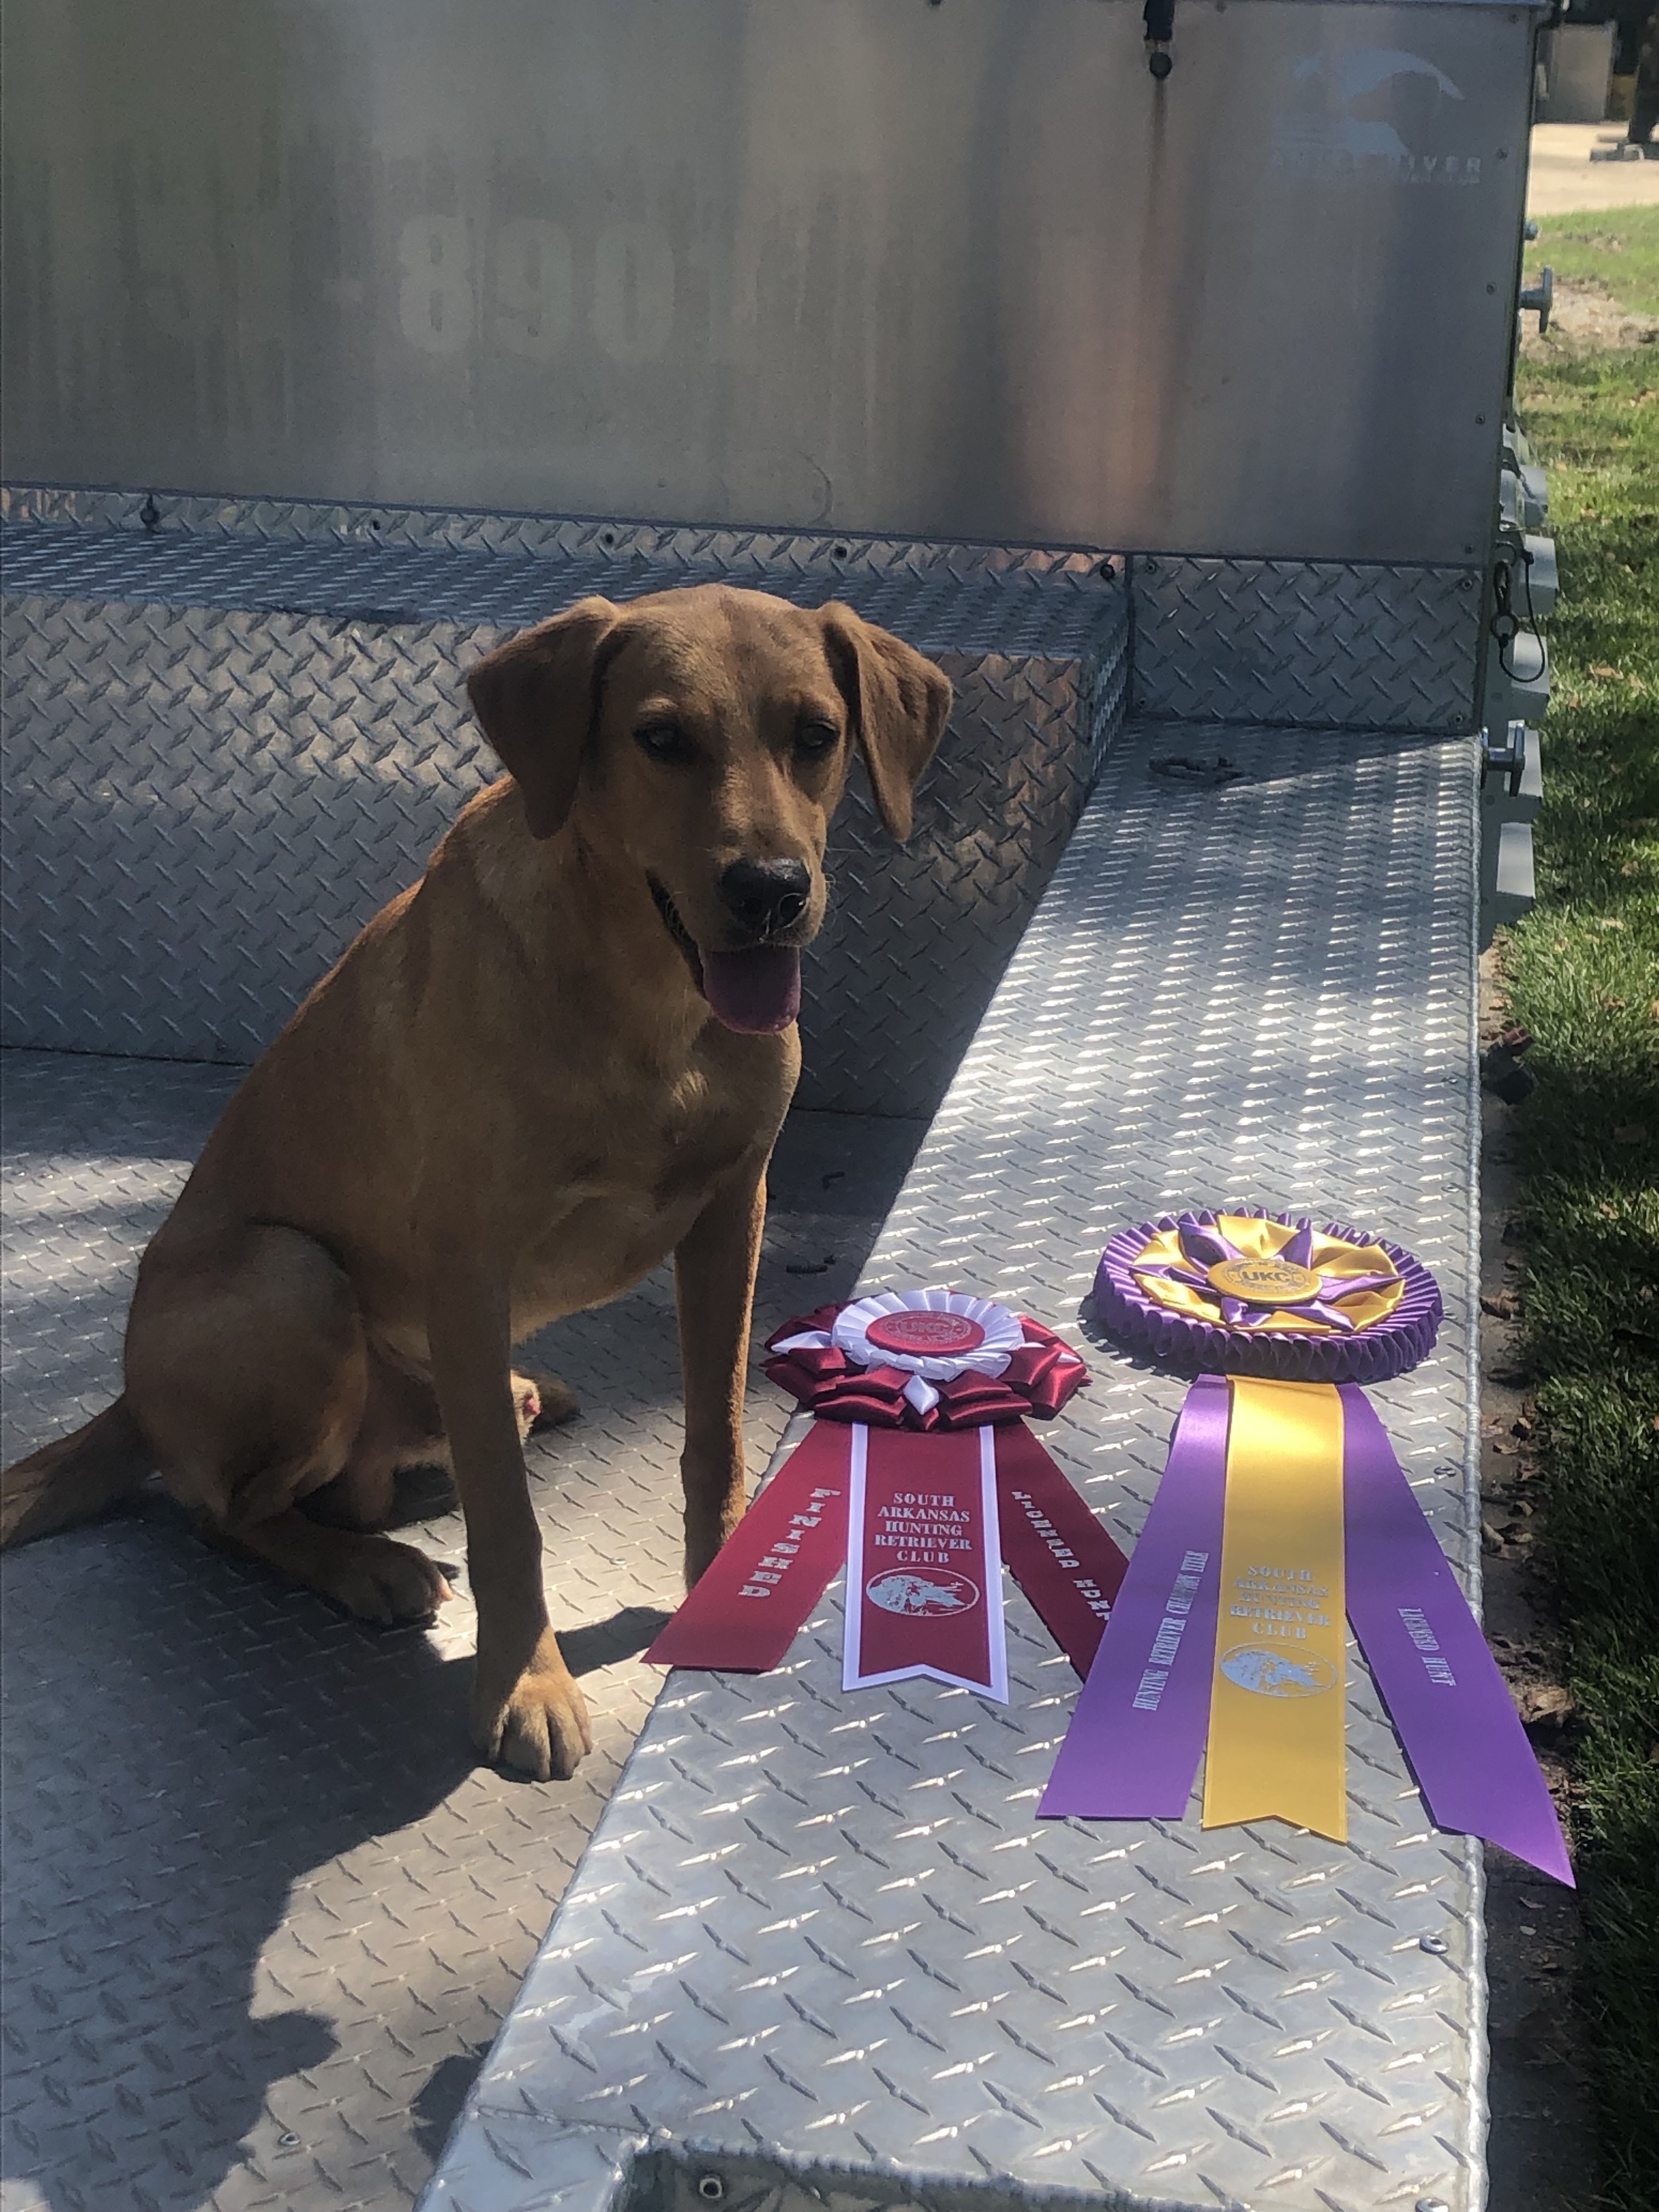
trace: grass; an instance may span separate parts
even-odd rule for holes
[[[1547,261],[1559,279],[1604,290],[1634,313],[1659,314],[1659,206],[1620,210],[1558,215],[1540,219],[1540,236],[1527,255],[1528,283],[1535,281],[1538,267]]]
[[[1548,475],[1562,601],[1548,628],[1554,686],[1545,733],[1546,805],[1535,833],[1540,897],[1504,950],[1510,1017],[1534,1032],[1528,1063],[1539,1082],[1518,1115],[1527,1256],[1526,1328],[1545,1440],[1546,1567],[1553,1575],[1579,1726],[1575,1758],[1575,1821],[1586,1930],[1583,1994],[1595,2057],[1604,2203],[1635,2212],[1659,2206],[1659,2136],[1653,2116],[1659,2076],[1659,346],[1522,360],[1518,414]],[[1638,312],[1659,312],[1659,209],[1551,218],[1534,253]]]

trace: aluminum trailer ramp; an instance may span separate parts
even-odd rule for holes
[[[1360,1656],[1350,1644],[1350,1845],[1267,1823],[1248,1828],[1037,1821],[1035,1808],[1075,1699],[1074,1677],[1010,1585],[1010,1706],[925,1684],[842,1695],[839,1584],[772,1675],[674,1674],[654,1707],[423,2202],[427,2212],[578,2212],[633,2192],[653,2203],[874,2204],[1080,2194],[1098,2204],[1474,2212],[1484,2200],[1485,2053],[1480,1848],[1432,1829]],[[1425,1507],[1471,1593],[1479,1583],[1475,1468],[1474,740],[1252,730],[1204,731],[1164,726],[1120,744],[947,1096],[866,1270],[868,1284],[946,1280],[1006,1300],[1089,1340],[1079,1308],[1109,1231],[1180,1203],[1238,1200],[1377,1225],[1417,1250],[1441,1280],[1448,1319],[1433,1357],[1374,1395]],[[1132,1544],[1156,1484],[1182,1385],[1085,1340],[1095,1381],[1043,1434],[1107,1525]]]
[[[5,1816],[3,2212],[406,2212],[425,2181],[660,1681],[635,1659],[678,1590],[678,1376],[672,1281],[665,1271],[617,1304],[550,1330],[537,1348],[584,1401],[574,1424],[532,1440],[528,1456],[555,1614],[594,1714],[596,1748],[569,1785],[538,1787],[478,1764],[465,1734],[473,1620],[464,1583],[432,1629],[373,1630],[273,1577],[209,1552],[153,1490],[121,1516],[7,1555],[0,1566],[5,1696],[0,1770]],[[8,1460],[87,1417],[112,1395],[133,1272],[241,1071],[164,1061],[18,1051],[4,1055],[6,1328],[2,1447]],[[811,1298],[846,1296],[923,1128],[919,1121],[811,1114],[793,1117],[781,1145],[757,1297],[762,1328]],[[452,1499],[410,1486],[408,1537],[441,1559],[464,1559],[464,1530]],[[782,1397],[763,1384],[750,1408],[749,1452],[763,1466],[785,1422]]]

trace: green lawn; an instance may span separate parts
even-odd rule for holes
[[[1581,1990],[1595,2048],[1606,2203],[1638,2212],[1659,2207],[1659,345],[1523,361],[1517,391],[1519,416],[1548,476],[1563,596],[1548,630],[1554,685],[1545,732],[1546,805],[1536,830],[1539,906],[1509,937],[1504,956],[1511,1018],[1531,1030],[1537,1089],[1520,1110],[1529,1355],[1546,1442],[1546,1569],[1553,1575],[1577,1711],[1575,1822],[1588,1936]],[[1548,258],[1559,275],[1595,280],[1625,307],[1659,313],[1659,209],[1551,218],[1531,258]]]
[[[1538,268],[1547,262],[1560,279],[1589,283],[1607,292],[1632,311],[1659,314],[1659,206],[1613,211],[1559,215],[1540,219],[1539,240],[1527,250],[1528,282],[1534,281]]]

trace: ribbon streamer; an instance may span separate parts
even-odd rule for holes
[[[755,1499],[719,1554],[643,1656],[645,1663],[764,1673],[778,1664],[846,1557],[850,1474],[845,1431],[816,1425]]]
[[[1374,1409],[1358,1387],[1344,1385],[1340,1393],[1343,1408],[1349,1617],[1437,1825],[1494,1842],[1570,1887],[1575,1885],[1554,1806],[1503,1678]]]
[[[1088,1676],[1103,1623],[1129,1564],[1041,1443],[1022,1424],[925,1434],[825,1421],[816,1425],[761,1492],[731,1539],[643,1656],[648,1664],[759,1672],[775,1667],[848,1553],[854,1438],[878,1435],[879,1455],[894,1454],[906,1489],[934,1492],[951,1479],[965,1449],[976,1471],[982,1439],[991,1439],[996,1482],[995,1522],[1009,1570],[1080,1678]],[[1000,1614],[1001,1560],[987,1579]]]
[[[1073,1485],[1037,1438],[1021,1423],[995,1431],[999,1519],[1003,1559],[1023,1592],[1082,1680],[1087,1680],[1107,1622],[1129,1566],[1124,1553],[1101,1527]]]
[[[1007,1678],[997,1506],[994,1431],[990,1428],[921,1437],[857,1425],[851,1429],[848,1589],[842,1686],[848,1691],[924,1676],[1007,1701]]]
[[[1178,1420],[1167,1464],[1038,1812],[1044,1817],[1180,1820],[1187,1809],[1207,1729],[1220,1564],[1230,1398],[1224,1379],[1206,1375],[1192,1383]]]
[[[1278,1815],[1342,1841],[1346,1828],[1341,1741],[1341,1620],[1346,1610],[1436,1823],[1495,1843],[1569,1887],[1573,1878],[1554,1808],[1504,1680],[1376,1415],[1360,1389],[1202,1376],[1189,1388],[1160,1486],[1039,1810],[1044,1817],[1180,1819],[1209,1729],[1204,1825]]]
[[[1341,1842],[1346,1841],[1342,1402],[1330,1385],[1233,1379],[1227,1446],[1220,1610],[1214,1655],[1202,1823],[1206,1828],[1275,1816]]]

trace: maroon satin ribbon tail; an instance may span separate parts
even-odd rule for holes
[[[643,1656],[647,1664],[762,1673],[779,1663],[847,1555],[850,1431],[846,1425],[817,1423],[763,1489],[692,1591]]]
[[[921,1674],[1007,1698],[1000,1562],[997,1552],[995,1509],[984,1443],[988,1430],[920,1432],[906,1428],[866,1431],[861,1515],[856,1482],[848,1540],[848,1589],[842,1687],[851,1690]]]
[[[1079,1677],[1087,1680],[1114,1601],[1128,1571],[1128,1560],[1037,1437],[1022,1423],[999,1429],[996,1444],[999,1520],[1004,1562]]]

